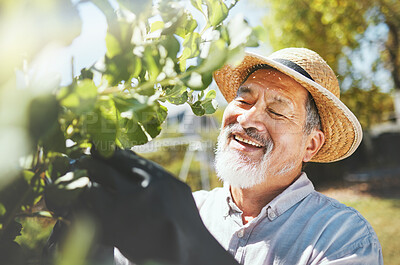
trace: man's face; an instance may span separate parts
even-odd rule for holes
[[[236,98],[229,104],[224,113],[222,127],[218,142],[216,161],[217,172],[220,178],[234,187],[247,188],[269,181],[278,181],[283,184],[287,182],[288,186],[300,172],[306,147],[307,138],[304,132],[304,128],[306,116],[305,104],[308,96],[307,90],[291,78],[277,70],[269,69],[260,69],[251,74],[238,90]]]

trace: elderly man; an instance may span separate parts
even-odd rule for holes
[[[290,48],[281,50],[266,58],[255,54],[247,54],[243,62],[235,68],[227,66],[215,73],[215,78],[219,88],[229,103],[224,113],[221,132],[219,136],[215,163],[218,176],[224,183],[224,187],[212,190],[195,192],[194,196],[203,221],[215,238],[242,264],[382,264],[382,252],[377,236],[369,224],[357,211],[315,191],[313,185],[302,170],[303,164],[307,162],[334,162],[350,156],[357,149],[362,137],[361,126],[356,118],[339,99],[339,85],[334,73],[319,55],[307,49]]]
[[[302,170],[305,162],[331,162],[343,159],[351,155],[359,145],[362,137],[361,127],[357,119],[339,99],[339,85],[334,73],[319,55],[307,49],[291,48],[281,50],[267,57],[247,53],[242,63],[236,67],[226,66],[215,73],[214,77],[222,93],[229,103],[224,113],[216,156],[216,167],[218,176],[224,183],[224,187],[194,193],[195,203],[188,187],[158,166],[128,151],[117,151],[112,158],[106,159],[96,156],[81,159],[77,166],[86,169],[93,183],[83,197],[83,205],[97,218],[102,233],[100,242],[115,247],[114,256],[116,264],[130,264],[153,260],[174,264],[201,265],[205,264],[226,265],[239,263],[248,265],[269,264],[383,264],[381,247],[375,233],[369,224],[357,211],[315,191],[313,185]],[[55,240],[50,239],[49,248],[53,247]]]

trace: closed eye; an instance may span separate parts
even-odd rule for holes
[[[272,114],[278,117],[285,117],[285,116],[271,109],[267,110]]]
[[[252,104],[242,99],[235,99],[237,102],[241,104],[250,106]]]

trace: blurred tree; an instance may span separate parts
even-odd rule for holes
[[[363,88],[369,90],[374,97],[374,92],[379,91],[376,77],[374,73],[382,66],[390,71],[396,99],[400,93],[400,2],[389,0],[361,0],[357,1],[335,0],[326,1],[320,0],[303,0],[299,1],[291,0],[284,1],[274,0],[265,1],[270,11],[263,21],[268,35],[268,39],[274,50],[291,46],[306,47],[316,51],[325,59],[335,72],[340,73],[339,80],[343,86],[345,82],[347,88],[354,87],[363,83]],[[359,57],[361,53],[361,46],[363,42],[373,45],[380,54],[367,74],[360,75],[359,68],[354,61],[354,57]],[[360,104],[349,103],[353,108],[352,109],[358,117],[363,116],[362,125],[367,128],[374,123],[381,122],[383,118],[369,117],[370,114],[389,111],[394,108],[389,100],[384,100],[385,105],[381,105],[367,114]],[[364,92],[353,88],[349,93],[354,96]],[[346,105],[351,98],[345,95],[344,100]],[[384,94],[377,94],[377,98],[382,97]],[[396,111],[400,114],[400,104]],[[382,38],[382,31],[387,33]],[[363,52],[371,53],[364,48]],[[377,105],[369,105],[371,109]],[[369,31],[373,31],[372,35]]]

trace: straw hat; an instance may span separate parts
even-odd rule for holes
[[[227,65],[214,73],[214,78],[220,90],[229,103],[235,98],[238,88],[247,76],[257,65],[264,64],[268,65],[291,77],[307,89],[314,99],[317,107],[321,122],[322,128],[326,138],[324,144],[317,154],[313,157],[312,162],[334,162],[345,158],[349,156],[356,150],[360,143],[362,138],[362,131],[360,123],[351,111],[340,100],[340,90],[337,78],[332,70],[324,60],[316,53],[308,49],[302,48],[286,48],[278,51],[267,57],[251,53],[247,53],[243,61],[238,66],[234,66]]]

